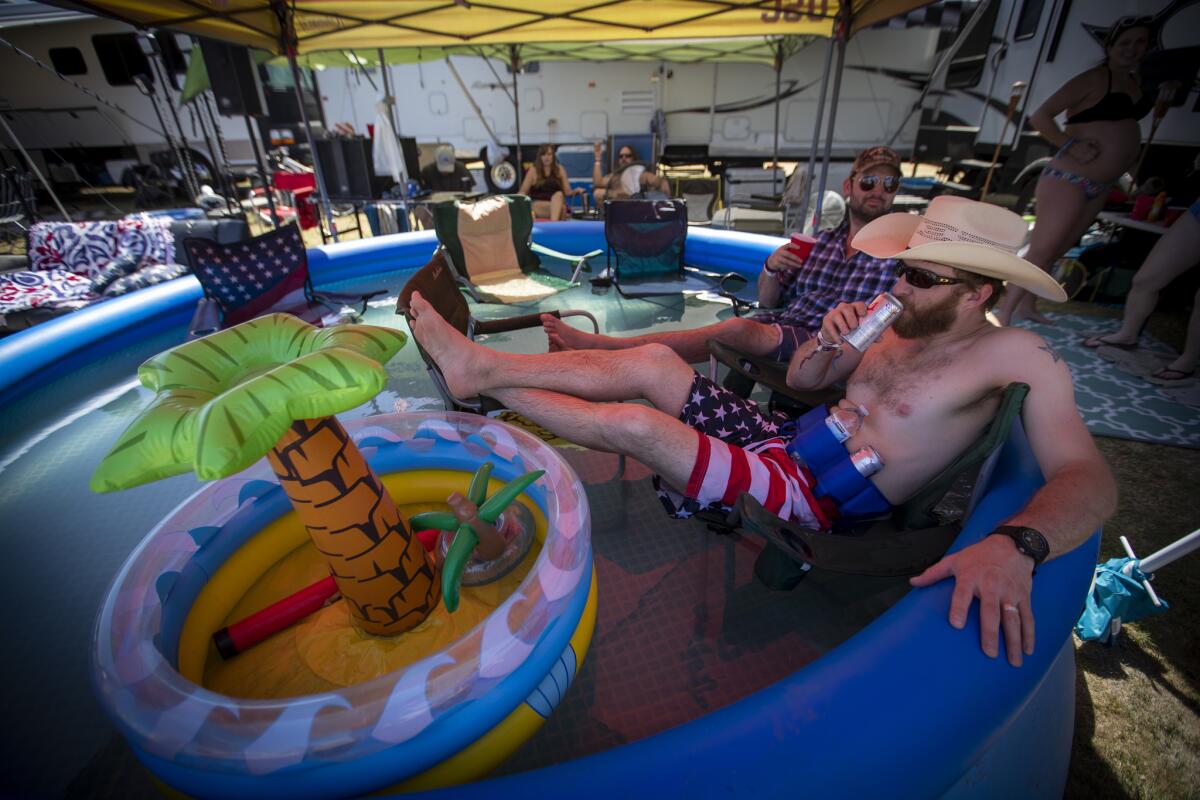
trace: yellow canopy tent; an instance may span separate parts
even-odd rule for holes
[[[838,60],[818,199],[824,190],[846,38],[862,28],[928,4],[931,0],[658,0],[610,0],[599,5],[592,0],[488,0],[487,5],[461,0],[354,0],[220,0],[87,0],[53,3],[118,19],[140,28],[160,28],[237,43],[288,57],[297,88],[301,85],[297,57],[323,52],[364,49],[407,49],[406,58],[421,59],[419,48],[491,47],[507,54],[516,67],[521,45],[541,45],[545,51],[578,43],[594,55],[598,42],[647,43],[686,39],[727,39],[737,37],[771,37],[777,85],[783,60],[809,37],[830,37],[815,127],[820,132],[835,41]],[[299,106],[314,162],[318,190],[326,217],[333,224],[324,179],[302,100]],[[811,171],[818,145],[815,135],[809,162]],[[776,158],[778,130],[778,107],[776,111]]]
[[[486,4],[441,0],[293,0],[223,0],[219,3],[190,0],[92,0],[54,3],[116,18],[139,27],[163,28],[234,42],[284,55],[290,52],[299,55],[324,50],[502,44],[639,41],[793,35],[832,36],[839,21],[846,36],[880,21],[927,4],[929,0],[736,0],[617,0],[600,4],[590,0],[489,0]]]

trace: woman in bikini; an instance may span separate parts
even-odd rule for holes
[[[1115,23],[1105,42],[1106,62],[1071,79],[1043,103],[1029,120],[1045,139],[1060,150],[1043,171],[1036,188],[1037,220],[1025,258],[1047,271],[1085,233],[1104,206],[1111,184],[1137,161],[1141,136],[1139,120],[1154,107],[1155,96],[1140,89],[1138,67],[1150,44],[1150,17],[1123,17]],[[1003,325],[1021,317],[1048,324],[1049,320],[1035,311],[1033,295],[1020,289],[1010,290],[995,314]],[[1054,120],[1063,111],[1068,114],[1064,131]]]
[[[584,189],[571,189],[565,168],[557,161],[554,147],[550,145],[543,145],[539,147],[535,164],[528,170],[518,193],[529,196],[533,202],[533,210],[535,217],[557,221],[566,218],[565,197],[583,193]]]

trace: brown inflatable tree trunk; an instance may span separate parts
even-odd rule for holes
[[[366,633],[393,636],[415,627],[433,611],[440,599],[441,589],[432,558],[405,525],[393,501],[343,427],[334,417],[294,422],[267,457],[289,499],[327,563],[343,597],[348,601],[355,624]]]

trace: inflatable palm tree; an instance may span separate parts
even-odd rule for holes
[[[229,476],[253,464],[265,454],[296,511],[325,559],[358,627],[369,634],[394,635],[416,627],[437,605],[441,593],[433,559],[405,526],[396,505],[334,415],[370,400],[383,388],[386,378],[383,366],[408,340],[402,332],[376,326],[344,325],[320,330],[290,315],[274,313],[178,346],[149,360],[139,368],[139,381],[158,395],[121,436],[94,473],[90,486],[97,492],[116,491],[192,470],[203,481]]]

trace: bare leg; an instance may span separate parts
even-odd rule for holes
[[[1030,245],[1025,258],[1048,273],[1057,260],[1077,242],[1103,206],[1104,196],[1088,200],[1078,186],[1044,175],[1037,184],[1038,219],[1032,231]],[[1015,319],[1030,318],[1047,324],[1051,321],[1036,312],[1034,295],[1011,285],[996,311],[996,316],[1003,326]]]
[[[614,401],[644,399],[672,417],[677,417],[688,397],[695,373],[687,364],[665,347],[652,345],[621,353],[590,350],[529,355],[501,353],[472,343],[442,319],[419,293],[414,293],[411,302],[412,334],[441,369],[452,394],[463,399],[484,393],[495,397],[497,390],[517,388],[545,389],[595,401]]]
[[[602,208],[606,193],[606,188],[593,188],[592,193],[597,208]]]
[[[1135,343],[1144,324],[1156,306],[1160,291],[1176,278],[1200,260],[1200,223],[1190,214],[1185,214],[1160,238],[1134,276],[1131,289],[1126,299],[1122,325],[1116,333],[1099,338],[1101,342],[1125,344]],[[1189,345],[1184,349],[1195,351],[1199,345],[1191,346],[1192,328],[1196,327],[1196,312],[1194,309],[1189,330]],[[1194,366],[1197,360],[1194,354],[1189,365]]]
[[[560,190],[553,194],[549,204],[549,219],[558,221],[564,218],[563,212],[564,206],[564,195]]]
[[[572,327],[566,322],[550,315],[542,315],[542,322],[550,343],[551,350],[623,350],[651,344],[666,345],[688,363],[701,362],[708,358],[707,339],[714,339],[752,355],[765,355],[780,345],[779,327],[747,319],[735,318],[699,328],[676,331],[666,331],[629,337],[616,337],[585,332]]]
[[[681,490],[687,485],[698,450],[698,438],[696,432],[673,416],[643,405],[590,402],[574,396],[537,389],[496,389],[489,394],[506,406],[554,433],[581,445],[594,449],[631,455],[659,474],[675,488]]]
[[[534,217],[540,219],[554,219],[549,216],[551,213],[552,205],[551,201],[537,200],[532,201],[532,209]]]
[[[1189,321],[1184,350],[1179,357],[1168,365],[1169,369],[1177,370],[1184,373],[1188,373],[1194,371],[1200,359],[1200,290],[1198,290],[1194,299],[1194,305]]]

